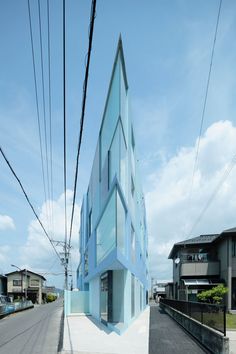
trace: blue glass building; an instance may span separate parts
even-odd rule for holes
[[[133,126],[129,112],[128,87],[122,43],[120,38],[114,63],[94,160],[89,184],[87,192],[83,199],[81,211],[80,244],[80,250],[81,258],[77,273],[78,288],[83,291],[89,291],[89,312],[96,318],[120,333],[144,310],[147,304],[148,292],[148,260],[145,204],[140,182],[136,156],[136,145]]]

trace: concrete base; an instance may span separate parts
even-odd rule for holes
[[[214,354],[229,354],[229,338],[224,336],[218,332],[211,328],[204,325],[197,321],[178,311],[162,303],[159,306],[163,309],[175,320],[186,330],[211,352]]]

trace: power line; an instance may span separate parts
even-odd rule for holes
[[[48,40],[48,78],[49,106],[49,133],[50,163],[50,180],[51,184],[50,187],[51,196],[50,194],[51,204],[51,208],[52,228],[52,232],[54,235],[54,227],[53,206],[53,197],[54,199],[53,192],[53,161],[52,140],[52,121],[51,100],[51,60],[50,39],[50,13],[49,0],[47,0],[47,20]]]
[[[189,203],[191,199],[192,192],[195,174],[196,172],[198,158],[199,154],[200,142],[202,134],[203,124],[205,116],[205,113],[208,95],[210,81],[212,68],[214,54],[216,41],[220,16],[222,4],[222,0],[220,0],[219,3],[216,25],[215,30],[213,44],[211,54],[210,64],[209,69],[207,80],[205,95],[202,113],[201,118],[199,136],[197,142],[197,146],[195,158],[194,162],[193,171],[189,196]]]
[[[28,196],[21,182],[13,168],[10,163],[2,149],[2,147],[0,147],[0,152],[2,155],[9,168],[20,186],[23,193],[30,207],[39,223],[49,241],[58,257],[60,260],[61,262],[61,258],[56,249],[54,245],[47,232],[37,214],[31,202],[30,201]]]
[[[215,198],[220,189],[224,182],[228,177],[236,163],[236,154],[235,154],[231,161],[229,165],[224,172],[224,173],[220,180],[216,186],[213,192],[207,202],[205,206],[202,210],[195,222],[191,229],[190,233],[189,234],[193,233],[192,232],[198,224],[213,201]]]
[[[73,223],[74,213],[75,202],[76,196],[77,186],[78,172],[79,158],[82,140],[83,129],[85,110],[86,102],[87,88],[89,72],[90,60],[91,53],[94,28],[94,23],[96,15],[96,0],[92,0],[90,18],[89,37],[89,41],[87,59],[83,89],[82,107],[80,123],[80,130],[78,144],[76,160],[76,165],[74,183],[74,189],[73,198],[72,209],[70,226],[69,241],[69,245],[70,247],[71,240]]]
[[[49,175],[48,156],[47,136],[46,111],[45,98],[45,88],[44,71],[43,54],[42,35],[41,15],[41,11],[40,0],[38,0],[38,13],[39,25],[40,45],[40,51],[41,71],[42,84],[43,104],[43,112],[44,132],[45,147],[46,161],[46,170],[47,182],[48,196],[50,199],[49,180]],[[50,208],[50,203],[49,205],[49,210]],[[47,204],[46,202],[46,206],[47,208]]]
[[[45,174],[43,158],[42,139],[41,127],[40,120],[39,107],[38,96],[37,81],[36,74],[35,57],[32,28],[31,12],[30,7],[30,0],[28,0],[28,9],[29,21],[30,29],[31,49],[33,66],[34,82],[35,93],[36,105],[37,115],[38,131],[40,147],[41,165],[43,181],[43,185],[44,191],[45,203],[47,199],[46,191]],[[47,217],[48,219],[48,214]]]
[[[65,255],[65,287],[67,290],[67,275],[68,277],[67,270],[68,257],[67,252],[67,207],[66,188],[67,184],[66,175],[66,60],[66,54],[65,52],[66,48],[65,27],[65,0],[63,0],[63,117],[64,147],[64,201],[65,223],[65,245],[64,249]]]

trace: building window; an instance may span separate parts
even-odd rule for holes
[[[117,193],[117,245],[120,251],[124,254],[125,254],[125,245],[126,223],[126,212],[124,208],[123,204],[121,200],[118,191]]]
[[[135,146],[135,142],[133,128],[132,126],[131,133],[131,142],[132,148],[134,151]]]
[[[112,184],[112,182],[115,176],[116,176],[118,180],[120,179],[119,166],[120,161],[119,134],[119,124],[118,124],[110,147],[109,154],[109,188]]]
[[[13,286],[22,286],[22,280],[16,279],[14,279],[13,282]]]
[[[232,257],[236,257],[236,240],[232,240]]]
[[[117,125],[115,133],[113,137],[109,152],[109,188],[112,184],[112,182],[115,176],[117,177],[118,181],[119,181],[123,192],[126,197],[127,191],[127,152],[124,135],[123,131],[120,120]]]
[[[84,255],[84,271],[86,277],[88,274],[88,251],[86,251]]]
[[[30,286],[33,287],[39,287],[39,279],[31,279],[30,282]]]
[[[97,263],[98,264],[115,248],[116,244],[116,194],[114,190],[110,198],[109,202],[108,202],[98,225],[96,232],[96,239],[97,243],[96,247]]]
[[[134,197],[135,187],[132,175],[131,178],[131,191],[132,197]]]
[[[135,232],[133,227],[131,224],[131,257],[132,263],[135,263],[136,254],[135,239]]]
[[[89,214],[88,227],[88,236],[90,237],[92,233],[92,208]]]

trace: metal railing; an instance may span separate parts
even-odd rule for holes
[[[185,301],[180,300],[166,299],[161,298],[160,301],[162,303],[169,306],[200,322],[200,323],[210,327],[226,335],[226,307],[222,305],[211,304],[205,303]]]

